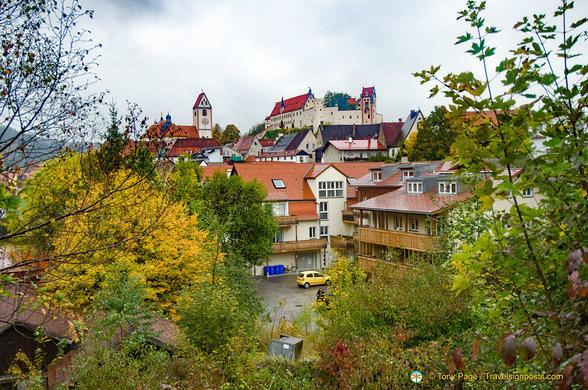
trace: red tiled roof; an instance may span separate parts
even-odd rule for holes
[[[209,178],[213,176],[215,172],[219,171],[224,173],[229,172],[231,172],[233,168],[231,165],[216,165],[212,166],[201,166],[202,170],[203,168],[202,180]]]
[[[385,165],[384,163],[380,162],[354,162],[352,163],[349,162],[345,163],[332,163],[331,165],[340,171],[347,177],[358,179],[370,172],[371,168],[379,167]]]
[[[371,97],[373,95],[374,91],[374,87],[364,87],[362,90],[362,97]],[[366,94],[367,91],[367,96]]]
[[[319,217],[316,211],[316,205],[314,201],[310,201],[306,202],[289,202],[289,214],[294,216],[298,216],[298,219],[302,221],[307,221],[318,220]]]
[[[204,95],[204,92],[201,92],[198,96],[194,104],[193,109],[197,108],[197,107],[202,99]]]
[[[170,127],[166,132],[162,133],[162,128],[165,123],[165,120],[161,120],[160,122],[149,127],[149,128],[145,134],[142,138],[150,139],[173,138],[198,138],[199,136],[198,132],[195,126],[180,125],[176,125],[172,123]]]
[[[402,187],[401,189],[383,194],[356,204],[351,208],[361,209],[411,213],[426,214],[435,214],[450,206],[453,202],[462,201],[473,195],[468,192],[463,192],[456,195],[437,195],[437,188],[426,193],[420,194],[408,194]]]
[[[208,147],[216,146],[220,146],[220,144],[217,140],[213,139],[205,138],[191,138],[187,139],[178,139],[174,142],[167,155],[167,157],[177,157],[181,156],[185,154],[193,154],[198,152],[202,149]]]
[[[255,136],[243,136],[238,139],[233,146],[233,149],[237,151],[242,154],[244,154],[248,152],[255,138]]]
[[[268,192],[267,200],[272,201],[303,200],[314,200],[315,198],[310,188],[304,178],[306,172],[310,169],[313,164],[309,163],[292,163],[258,162],[254,164],[238,164],[234,165],[235,173],[247,181],[256,179],[264,185]],[[272,179],[282,179],[286,188],[280,189],[274,186]]]
[[[330,140],[329,143],[338,150],[384,150],[387,148],[383,145],[376,139],[370,138],[371,139],[359,140],[353,140],[350,142],[347,140]]]
[[[381,126],[385,141],[386,145],[396,147],[400,142],[402,138],[402,127],[405,122],[386,122],[381,124]]]
[[[273,146],[275,144],[275,140],[271,139],[260,139],[259,141],[262,146],[265,147]]]
[[[308,93],[301,95],[291,98],[284,100],[284,108],[282,112],[285,113],[302,109],[308,98]],[[278,101],[275,105],[270,115],[270,117],[280,114],[281,109],[282,101]]]

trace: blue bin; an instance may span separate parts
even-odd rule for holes
[[[269,266],[269,274],[270,276],[274,275],[275,269],[275,267],[273,266]]]
[[[284,274],[284,265],[279,265],[280,274]]]
[[[265,277],[268,273],[267,266],[263,266],[263,274]]]

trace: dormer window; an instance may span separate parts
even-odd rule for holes
[[[456,194],[457,192],[457,183],[453,182],[440,182],[439,184],[438,193],[441,195],[447,195]]]
[[[407,193],[419,193],[419,194],[423,192],[422,182],[408,182],[407,185]]]
[[[414,176],[414,170],[403,170],[402,173],[402,177],[404,181],[409,178],[413,178]]]
[[[372,172],[372,181],[376,182],[377,181],[382,181],[382,170],[375,170],[373,171]]]
[[[286,187],[282,179],[272,179],[272,182],[275,188],[278,189],[282,189],[286,188]]]

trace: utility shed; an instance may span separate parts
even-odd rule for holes
[[[285,335],[281,335],[279,340],[272,339],[270,343],[269,352],[269,356],[277,356],[285,358],[291,360],[295,360],[299,358],[302,351],[303,341],[302,339]]]

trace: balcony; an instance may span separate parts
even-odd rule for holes
[[[298,216],[281,216],[277,218],[278,226],[282,227],[287,226],[295,225],[298,224]]]
[[[427,251],[436,252],[440,252],[440,249],[437,245],[438,236],[430,236],[422,234],[405,232],[405,231],[393,231],[363,227],[359,227],[358,232],[358,238],[360,242],[365,242],[379,245],[424,252]]]
[[[390,275],[401,276],[406,270],[411,269],[417,269],[409,265],[405,265],[393,262],[381,260],[372,257],[362,256],[361,254],[358,258],[358,267],[365,271],[373,272],[375,268],[384,266],[386,268],[382,268]]]
[[[319,250],[327,247],[327,239],[314,239],[312,240],[305,240],[286,242],[278,243],[274,243],[272,250],[272,253],[302,252],[307,251]]]
[[[342,213],[342,218],[343,222],[348,223],[355,224],[357,225],[359,221],[359,212],[358,212],[343,210]]]
[[[356,247],[354,238],[349,236],[335,236],[331,235],[330,238],[331,249],[348,250],[356,249],[354,248]]]

